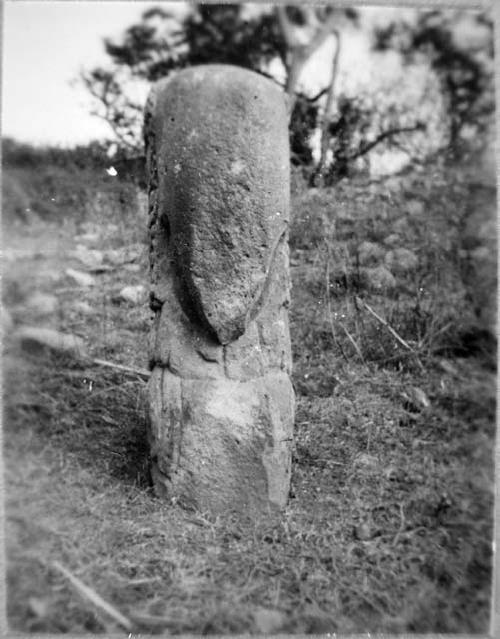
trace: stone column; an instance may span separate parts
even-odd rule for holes
[[[279,511],[286,503],[289,491],[294,414],[294,394],[290,379],[291,361],[288,313],[290,287],[288,257],[289,192],[289,155],[287,117],[284,95],[274,83],[250,71],[222,64],[192,67],[156,84],[149,97],[145,117],[145,137],[148,163],[151,276],[151,309],[156,313],[150,342],[149,437],[153,482],[157,493],[186,507],[217,513],[242,512],[252,515]]]

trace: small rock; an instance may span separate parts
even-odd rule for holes
[[[424,391],[418,387],[414,386],[408,388],[406,393],[402,393],[403,398],[407,400],[409,407],[415,410],[420,411],[418,410],[429,408],[431,405],[430,401]]]
[[[274,609],[258,608],[253,614],[256,628],[258,632],[265,635],[274,633],[284,624],[285,616],[282,612]]]
[[[391,465],[386,467],[384,471],[384,476],[390,481],[398,481],[402,476],[402,471],[395,466]]]
[[[437,362],[439,366],[444,372],[445,372],[453,376],[458,376],[459,373],[456,367],[449,361],[445,359],[441,359]]]
[[[37,617],[42,618],[46,617],[49,609],[49,604],[47,599],[38,597],[30,597],[28,600],[28,606],[31,613]]]
[[[36,273],[41,279],[49,281],[53,284],[57,283],[61,280],[62,276],[62,272],[60,270],[56,270],[51,268],[47,268],[45,269],[41,269]]]
[[[119,302],[126,302],[134,304],[138,304],[145,301],[146,295],[146,288],[142,285],[136,285],[134,286],[127,286],[122,289],[118,294],[115,299]]]
[[[89,232],[75,236],[75,240],[79,241],[80,242],[92,243],[97,242],[100,238],[100,237],[99,233],[93,232]]]
[[[88,302],[82,300],[74,303],[74,309],[80,313],[87,315],[92,313],[93,309]]]
[[[1,322],[2,328],[4,333],[7,333],[11,331],[13,327],[13,322],[12,317],[10,313],[5,307],[1,307]]]
[[[69,268],[65,272],[66,276],[71,279],[75,283],[80,286],[88,287],[95,285],[95,280],[90,274],[79,271]]]
[[[388,235],[383,241],[386,246],[392,247],[396,246],[401,242],[401,238],[398,234],[394,233]]]
[[[470,252],[470,258],[477,261],[481,261],[490,259],[490,257],[495,258],[491,254],[490,249],[486,246],[479,246]]]
[[[393,176],[393,177],[386,179],[384,183],[384,186],[387,191],[398,192],[401,190],[402,186],[401,178],[397,177],[398,176]]]
[[[394,233],[399,235],[403,237],[407,237],[412,231],[412,226],[409,222],[408,218],[404,216],[393,221],[391,226]]]
[[[72,256],[90,268],[94,268],[100,266],[103,261],[103,254],[101,251],[94,249],[88,249],[86,246],[79,244],[76,248],[72,253]]]
[[[115,249],[110,249],[104,252],[104,256],[105,260],[114,265],[118,265],[136,261],[141,257],[144,252],[144,246],[141,244],[130,244],[132,245],[125,246]]]
[[[366,469],[370,469],[375,470],[379,468],[379,464],[377,458],[374,456],[366,453],[362,453],[355,458],[355,464],[361,466],[365,467]]]
[[[387,268],[396,273],[403,274],[415,269],[418,265],[418,259],[414,252],[408,249],[402,248],[399,248],[388,251],[385,257],[385,264]]]
[[[363,241],[358,247],[357,251],[359,263],[362,266],[366,266],[373,265],[379,262],[384,254],[384,250],[379,244],[367,241]]]
[[[49,315],[54,313],[58,308],[58,299],[53,295],[40,292],[36,292],[26,300],[26,307],[32,311],[39,315]]]
[[[123,269],[127,271],[132,273],[136,273],[140,271],[141,270],[141,266],[140,264],[132,263],[128,263],[130,264],[125,264],[123,265]]]
[[[406,211],[409,215],[413,217],[417,217],[421,216],[424,212],[425,208],[423,203],[419,200],[415,199],[409,199],[406,204]]]
[[[18,329],[14,336],[19,342],[22,348],[26,351],[32,354],[41,354],[46,351],[50,351],[61,354],[67,354],[77,358],[83,358],[86,356],[84,340],[74,335],[62,333],[53,329],[36,327],[25,326]]]
[[[356,526],[353,531],[354,537],[362,541],[367,541],[371,539],[374,535],[373,531],[371,527],[368,523],[363,523]]]
[[[367,289],[377,292],[393,289],[396,285],[396,281],[394,275],[385,267],[381,265],[373,268],[364,268],[361,272],[361,281]]]

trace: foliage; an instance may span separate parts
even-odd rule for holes
[[[461,11],[450,11],[444,12],[435,10],[419,13],[416,24],[412,25],[404,21],[394,22],[383,28],[377,29],[374,34],[374,50],[381,51],[391,48],[399,51],[408,66],[420,58],[426,59],[440,80],[442,91],[447,100],[448,134],[447,148],[456,156],[462,155],[470,144],[466,141],[479,137],[488,131],[494,109],[493,60],[493,23],[486,12],[473,13]],[[457,30],[465,24],[470,28],[482,28],[479,41],[467,42],[467,34]]]
[[[159,7],[144,12],[141,22],[128,28],[120,43],[105,39],[105,49],[114,65],[111,69],[97,68],[83,73],[82,81],[95,100],[94,113],[109,123],[119,142],[132,154],[142,152],[139,140],[142,117],[141,102],[127,97],[126,87],[131,78],[139,82],[152,82],[169,75],[173,70],[199,64],[216,63],[231,64],[253,70],[277,82],[269,70],[269,63],[279,61],[286,74],[285,87],[288,83],[293,65],[290,48],[274,12],[264,9],[253,13],[243,4],[193,4],[183,17],[177,17]],[[312,156],[308,141],[316,126],[319,107],[317,101],[324,95],[323,91],[316,96],[307,96],[298,92],[291,119],[290,136],[293,161],[311,164]],[[305,11],[296,7],[287,7],[285,11],[291,26],[301,28],[305,25]],[[356,23],[357,12],[351,9],[333,11],[335,19]]]
[[[9,139],[4,139],[2,144],[3,176],[4,187],[2,195],[2,225],[17,224],[21,220],[27,221],[37,219],[49,222],[71,218],[85,218],[96,206],[102,208],[104,200],[109,208],[121,210],[136,209],[137,196],[134,180],[120,169],[118,175],[108,174],[110,163],[104,143],[94,142],[86,146],[79,146],[70,149],[54,147],[36,147],[26,144],[21,144]],[[113,158],[113,163],[120,167],[120,157]]]
[[[408,145],[409,134],[426,131],[426,125],[420,120],[416,119],[418,112],[414,112],[411,123],[405,125],[402,110],[394,105],[381,109],[376,107],[371,99],[360,93],[353,97],[341,94],[337,101],[336,112],[329,125],[328,130],[330,141],[329,148],[333,157],[325,176],[325,185],[331,185],[341,179],[351,176],[358,160],[364,160],[365,173],[369,173],[366,155],[375,147],[379,147],[383,150],[398,150],[402,148],[402,137],[404,136]],[[412,150],[413,157],[417,156],[417,152]]]
[[[98,112],[111,126],[119,141],[134,150],[140,150],[138,132],[142,121],[142,107],[136,102],[129,99],[124,91],[125,77],[131,77],[148,83],[167,76],[174,70],[198,64],[213,63],[235,64],[264,74],[267,63],[275,57],[284,58],[285,49],[278,25],[270,13],[262,13],[255,17],[245,17],[245,5],[237,4],[218,5],[206,4],[194,4],[184,17],[179,18],[159,7],[144,12],[140,23],[133,25],[127,29],[121,42],[105,41],[105,49],[115,66],[111,70],[99,68],[83,74],[84,83],[98,102]]]
[[[109,165],[109,160],[107,156],[107,146],[105,142],[93,141],[86,145],[81,145],[71,148],[48,146],[35,147],[29,144],[20,143],[10,138],[2,138],[2,163],[5,167],[33,169],[48,166],[58,167],[71,170],[88,169],[99,169]]]
[[[298,97],[294,104],[290,124],[290,142],[291,160],[294,165],[310,166],[313,161],[313,157],[311,147],[309,143],[309,137],[316,127],[318,119],[318,112],[319,108],[317,104],[303,97]]]

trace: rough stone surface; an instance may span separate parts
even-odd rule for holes
[[[151,306],[156,315],[150,341],[150,365],[153,370],[149,386],[150,424],[149,431],[153,479],[158,493],[189,507],[216,512],[236,511],[262,514],[279,511],[286,503],[290,481],[294,396],[290,380],[291,354],[288,321],[289,290],[288,247],[289,191],[289,158],[286,107],[283,95],[275,85],[258,75],[234,66],[210,65],[184,70],[154,86],[145,111],[145,136],[148,160],[151,275]]]

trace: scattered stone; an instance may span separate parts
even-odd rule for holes
[[[12,317],[9,311],[3,306],[1,308],[1,322],[2,328],[4,333],[8,333],[12,330],[13,326],[13,322]]]
[[[422,216],[425,210],[424,204],[422,201],[415,199],[411,199],[406,202],[406,211],[409,216],[414,217],[418,217]]]
[[[35,292],[26,300],[25,305],[28,309],[39,315],[51,315],[57,311],[59,304],[58,299],[53,295],[40,292]]]
[[[100,234],[96,232],[89,232],[75,236],[75,240],[79,242],[85,242],[91,244],[98,242],[101,238]]]
[[[239,512],[256,517],[277,515],[286,504],[290,487],[294,408],[294,394],[290,379],[291,353],[288,319],[289,292],[288,245],[289,209],[289,148],[284,95],[268,80],[243,68],[221,65],[191,67],[157,83],[149,97],[146,109],[145,134],[148,163],[158,183],[150,198],[151,288],[157,316],[151,336],[148,435],[152,462],[151,471],[156,492],[161,497],[187,507],[219,513]]]
[[[396,285],[396,280],[393,274],[384,266],[382,265],[376,267],[360,269],[360,278],[363,285],[369,290],[376,292],[381,292],[393,289]]]
[[[145,252],[145,247],[141,244],[137,243],[114,249],[109,249],[104,252],[104,259],[108,262],[114,265],[120,265],[137,261]]]
[[[404,216],[393,221],[392,225],[392,229],[395,234],[398,234],[403,237],[407,237],[409,232],[411,231],[411,225],[408,219]]]
[[[92,275],[71,268],[67,268],[65,272],[66,276],[79,286],[88,287],[95,285],[95,280]]]
[[[448,360],[444,359],[440,359],[437,363],[438,363],[439,367],[445,372],[453,376],[458,376],[459,373],[457,368]]]
[[[383,242],[386,246],[393,247],[394,247],[401,243],[401,237],[397,233],[393,233],[384,238]]]
[[[387,268],[397,274],[404,274],[417,268],[418,264],[418,258],[414,252],[405,248],[399,248],[388,251],[385,257],[385,264]]]
[[[395,192],[400,192],[402,188],[402,182],[401,177],[397,176],[392,176],[384,181],[384,187],[386,191]],[[378,185],[375,185],[378,189]]]
[[[358,258],[360,266],[370,266],[378,263],[384,255],[384,251],[383,247],[379,244],[367,241],[364,241],[358,246],[357,251]]]
[[[28,597],[28,606],[29,610],[34,616],[38,618],[43,619],[47,616],[49,609],[49,602],[47,598],[37,597]]]
[[[283,625],[285,621],[285,615],[281,611],[273,609],[263,608],[258,608],[253,612],[254,622],[257,630],[260,634],[269,635],[277,632]]]
[[[429,408],[431,405],[430,401],[424,391],[418,387],[414,386],[410,386],[405,392],[402,392],[402,397],[407,401],[407,407],[417,412],[423,409]]]
[[[385,478],[392,482],[392,481],[396,481],[400,480],[403,475],[403,474],[402,470],[397,467],[393,465],[390,465],[385,468],[383,475],[384,474]]]
[[[470,258],[473,260],[481,262],[482,261],[491,259],[491,253],[490,249],[486,246],[479,246],[469,252]]]
[[[363,467],[369,470],[379,470],[379,463],[376,457],[372,455],[366,453],[362,453],[357,455],[355,459],[355,464]]]
[[[58,283],[63,277],[63,273],[59,270],[54,269],[49,267],[50,268],[43,268],[38,271],[37,274],[41,279],[46,280],[54,284]]]
[[[80,243],[72,253],[72,257],[76,258],[86,266],[90,268],[94,268],[98,267],[102,265],[103,259],[103,255],[102,251],[95,249],[90,249]]]
[[[81,338],[71,334],[66,334],[49,328],[33,327],[25,326],[20,328],[15,332],[14,336],[19,342],[21,346],[26,352],[39,355],[47,351],[51,351],[55,353],[69,355],[78,358],[83,358],[87,355],[84,342]]]
[[[145,302],[146,298],[146,288],[142,285],[132,285],[125,287],[118,293],[114,299],[118,302],[125,302],[130,303],[136,305]]]
[[[374,537],[374,533],[373,529],[368,523],[364,522],[354,527],[353,534],[355,538],[361,541],[367,541]]]
[[[141,264],[130,263],[128,264],[124,264],[123,266],[124,270],[125,270],[132,273],[137,273],[141,271]]]
[[[83,300],[79,300],[81,301],[76,301],[73,306],[74,309],[78,312],[82,314],[87,315],[92,314],[94,309],[91,307],[89,303]]]

